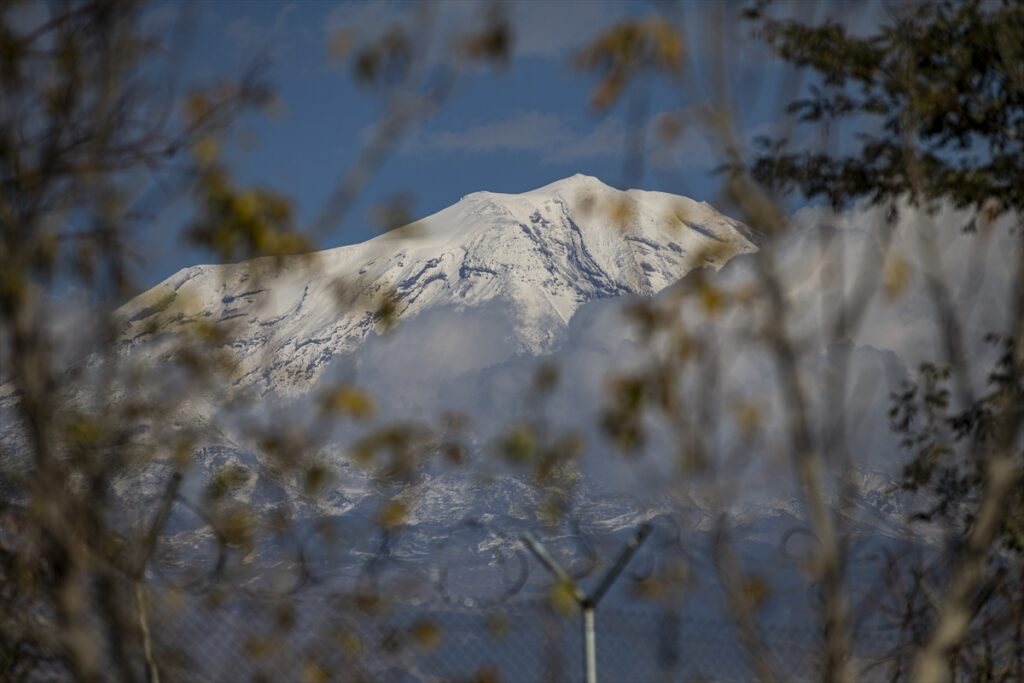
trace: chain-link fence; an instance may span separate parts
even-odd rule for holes
[[[521,601],[487,608],[364,605],[348,596],[319,596],[306,593],[284,601],[247,597],[223,601],[192,596],[152,604],[149,614],[156,662],[163,681],[294,681],[361,680],[393,683],[447,681],[514,682],[571,681],[583,679],[581,629],[577,610],[558,611],[545,601]],[[597,616],[597,659],[599,680],[605,682],[749,681],[758,678],[729,620],[708,619],[655,608],[608,607],[600,609]],[[820,678],[821,632],[808,627],[763,623],[760,627],[766,657],[781,681],[808,681]],[[879,633],[859,633],[854,640],[860,681],[893,681],[900,658],[891,656],[894,639]]]
[[[276,586],[275,572],[255,572],[256,582],[219,581],[217,572],[179,575],[153,572],[146,583],[113,586],[104,607],[117,613],[95,614],[101,659],[113,673],[110,679],[197,683],[362,681],[389,683],[477,682],[484,683],[585,681],[584,628],[580,604],[596,606],[596,673],[602,683],[650,683],[694,681],[821,681],[824,631],[815,625],[814,611],[790,595],[790,604],[772,613],[793,615],[785,621],[759,621],[742,629],[725,616],[714,582],[693,586],[672,604],[635,597],[653,568],[651,559],[666,552],[666,544],[649,543],[629,571],[623,571],[647,531],[620,547],[619,559],[599,576],[594,567],[575,567],[579,576],[587,575],[595,592],[573,595],[567,588],[575,579],[567,573],[531,577],[529,558],[522,546],[497,545],[513,555],[498,555],[497,568],[511,569],[502,581],[484,581],[446,554],[446,564],[415,572],[381,549],[354,574],[301,571],[287,563],[281,567],[290,587]],[[878,618],[855,627],[851,643],[852,668],[858,681],[904,682],[916,635],[900,629],[884,631]],[[56,683],[72,679],[55,647],[53,652],[30,653],[32,663],[17,680]],[[601,587],[621,576],[616,598],[601,603]],[[53,623],[57,615],[39,613],[35,618]]]

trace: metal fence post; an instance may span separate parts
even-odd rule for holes
[[[523,535],[523,541],[541,562],[554,574],[556,578],[570,588],[572,596],[580,607],[582,628],[584,679],[585,683],[597,683],[596,639],[595,614],[597,606],[652,530],[650,523],[643,523],[625,545],[613,564],[601,579],[593,593],[588,595],[550,554],[539,540],[529,532]]]
[[[583,633],[585,677],[586,683],[597,683],[596,658],[595,607],[589,603],[582,606],[581,610],[583,627]]]

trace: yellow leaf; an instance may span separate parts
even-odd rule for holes
[[[392,500],[384,506],[380,513],[379,518],[380,524],[386,528],[391,528],[400,525],[406,520],[407,512],[407,507],[403,502],[396,500]]]
[[[734,417],[743,435],[747,437],[751,436],[759,430],[762,423],[762,418],[760,409],[758,404],[751,400],[739,400],[734,407]]]
[[[530,459],[536,447],[536,439],[533,429],[529,424],[521,423],[515,423],[506,428],[506,433],[499,443],[500,452],[509,460],[516,462],[524,462]]]
[[[683,66],[684,46],[682,38],[678,31],[668,22],[663,20],[656,20],[652,26],[653,40],[656,54],[661,66],[669,71],[677,71]]]
[[[571,585],[564,581],[559,581],[552,585],[549,595],[549,599],[555,610],[565,615],[571,614],[577,606],[575,595]]]
[[[196,161],[202,165],[209,165],[215,162],[219,155],[219,144],[217,140],[211,136],[205,136],[195,143],[192,150]]]
[[[192,448],[190,443],[186,441],[179,441],[174,447],[172,457],[172,461],[177,469],[183,469],[189,464],[192,454]]]
[[[86,448],[97,445],[101,441],[105,434],[105,430],[102,424],[97,420],[84,416],[78,416],[69,422],[67,429],[67,435],[70,442],[77,447]]]
[[[334,635],[334,639],[342,650],[350,656],[355,657],[361,656],[363,649],[363,643],[357,632],[347,628],[339,628]]]
[[[186,118],[192,123],[196,123],[203,119],[209,113],[211,106],[208,98],[203,92],[195,91],[186,96],[183,107]]]
[[[699,295],[701,307],[705,314],[711,317],[717,317],[723,310],[725,306],[725,298],[722,292],[706,281],[701,284]]]
[[[390,332],[395,326],[397,322],[398,306],[396,297],[389,293],[381,297],[378,308],[375,313],[378,329],[382,332]]]
[[[326,671],[320,666],[314,662],[307,662],[303,667],[303,680],[307,683],[327,683],[329,677]]]
[[[884,291],[887,298],[891,301],[898,299],[904,292],[909,282],[911,271],[910,264],[898,254],[892,254],[887,261],[883,281]]]
[[[236,508],[228,513],[221,521],[221,532],[224,543],[229,547],[248,547],[252,544],[253,532],[253,521],[248,511],[243,508]]]
[[[247,654],[252,657],[262,657],[267,655],[273,648],[271,642],[265,638],[254,637],[248,639],[244,644],[244,649]]]
[[[492,668],[487,665],[476,672],[472,679],[472,683],[500,683],[501,680],[497,672]]]
[[[613,202],[609,208],[610,217],[615,224],[621,228],[624,228],[632,218],[635,208],[633,204],[628,198],[623,197]]]
[[[497,613],[488,617],[487,622],[487,629],[489,634],[497,638],[503,638],[507,636],[510,630],[511,626],[508,619],[504,614]]]
[[[306,470],[304,487],[305,491],[308,495],[316,495],[321,491],[327,482],[330,475],[327,469],[322,464],[313,464]]]
[[[414,624],[410,629],[410,633],[414,641],[420,648],[427,649],[433,649],[441,642],[441,632],[438,626],[431,621],[425,620],[421,620]]]
[[[326,413],[338,413],[351,416],[357,419],[370,419],[375,413],[376,407],[372,397],[358,387],[351,385],[341,385],[321,397],[320,402],[322,411]]]
[[[236,196],[234,204],[234,209],[238,217],[245,221],[250,221],[255,218],[260,204],[260,197],[254,190],[242,191]]]
[[[760,606],[766,600],[770,593],[770,587],[764,579],[758,576],[754,575],[743,580],[740,586],[740,591],[743,597],[751,607],[756,608]]]

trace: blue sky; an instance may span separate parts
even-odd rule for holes
[[[358,202],[342,221],[316,237],[318,247],[326,248],[363,241],[380,231],[373,207],[401,195],[412,218],[427,215],[476,190],[521,192],[580,171],[623,188],[626,117],[623,104],[601,115],[587,106],[594,78],[573,68],[572,57],[581,45],[620,18],[653,14],[659,6],[644,2],[531,1],[503,5],[514,32],[513,58],[506,69],[482,69],[465,76],[437,112],[404,140],[371,178]],[[399,2],[208,2],[191,6],[193,29],[184,52],[175,58],[185,80],[208,82],[219,77],[236,77],[257,59],[269,62],[268,78],[281,104],[272,113],[247,116],[227,146],[240,182],[271,186],[293,198],[301,225],[310,224],[361,152],[383,108],[382,96],[354,83],[349,64],[329,58],[328,45],[341,29],[355,42],[371,40],[396,24],[409,21],[425,5]],[[733,14],[739,4],[726,7],[727,55],[736,59],[731,69],[737,127],[746,138],[770,130],[780,113],[779,68]],[[707,64],[715,50],[708,29],[712,3],[683,3],[672,11],[686,38],[688,69],[680,84],[652,81],[647,121],[665,112],[696,112],[711,96]],[[669,191],[716,203],[719,182],[710,171],[720,162],[703,134],[690,127],[670,150],[651,142],[652,157],[641,177],[627,184]],[[182,215],[173,211],[151,236],[146,264],[138,276],[140,286],[150,286],[184,266],[210,261],[211,255],[185,245],[176,234]],[[440,45],[481,23],[487,3],[458,0],[434,7],[434,27]],[[161,3],[150,9],[154,26],[171,26],[183,6]],[[798,13],[814,5],[798,3],[789,8]]]

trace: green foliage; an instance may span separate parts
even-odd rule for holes
[[[913,514],[917,520],[950,522],[965,527],[970,524],[979,499],[983,496],[984,468],[995,438],[998,423],[1009,412],[1020,411],[1024,399],[1018,373],[1013,366],[1013,342],[1009,337],[991,334],[987,338],[997,355],[988,377],[988,392],[965,406],[953,398],[950,368],[925,363],[920,367],[916,381],[909,381],[892,396],[893,404],[889,413],[893,431],[900,437],[902,446],[913,456],[903,469],[903,488],[926,493],[926,506]],[[1008,502],[1001,538],[1003,549],[1020,553],[1024,548],[1021,526],[1024,517],[1024,496],[1017,490]],[[1024,454],[1018,453],[1016,467],[1024,470]]]
[[[216,253],[223,259],[230,260],[263,255],[280,256],[310,252],[311,246],[307,239],[292,226],[292,211],[290,201],[272,190],[259,188],[241,190],[235,187],[224,166],[215,162],[202,163],[209,153],[201,148],[196,154],[201,163],[198,177],[199,213],[188,233],[192,240]]]
[[[759,32],[783,59],[815,76],[804,97],[793,102],[788,109],[802,123],[832,128],[849,121],[859,131],[850,152],[792,150],[789,139],[761,139],[761,152],[752,167],[755,177],[771,188],[824,198],[838,208],[862,197],[876,204],[906,196],[914,203],[947,200],[958,206],[998,213],[1024,208],[1024,6],[1015,2],[969,1],[912,3],[893,10],[893,17],[868,36],[857,36],[836,21],[813,27],[800,20],[775,20],[761,7],[749,13],[758,23]]]

